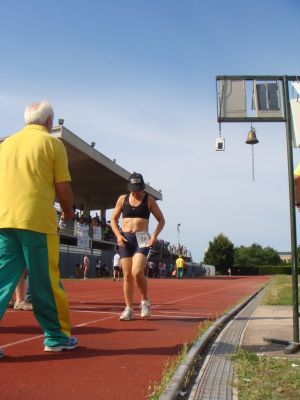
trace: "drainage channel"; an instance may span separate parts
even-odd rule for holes
[[[235,353],[240,342],[241,337],[248,322],[253,313],[259,304],[260,300],[264,292],[260,292],[254,299],[247,304],[245,308],[236,315],[225,327],[211,346],[204,361],[189,395],[188,400],[232,400],[236,398],[233,383],[233,368],[230,356]]]
[[[235,353],[240,342],[241,337],[250,318],[259,304],[264,292],[265,285],[246,300],[215,322],[202,337],[200,337],[190,350],[186,358],[176,371],[164,393],[160,396],[159,400],[236,400],[233,385],[233,368],[230,356]],[[184,382],[188,376],[188,382],[185,386]]]

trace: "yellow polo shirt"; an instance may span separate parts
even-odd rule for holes
[[[295,168],[294,175],[295,175],[300,177],[300,162],[299,164],[296,169]]]
[[[54,207],[55,195],[55,188],[54,184],[71,180],[68,168],[68,160],[66,150],[62,142],[49,134],[46,128],[40,125],[31,124],[26,126],[20,131],[4,140],[0,147],[0,228],[15,228],[50,234],[57,233],[57,215]]]
[[[181,257],[177,259],[176,262],[176,268],[183,268],[184,266],[184,261]]]

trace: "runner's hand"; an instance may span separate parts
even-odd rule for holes
[[[124,237],[120,235],[120,236],[117,237],[117,240],[118,246],[124,247],[126,246],[126,242],[128,242],[128,240]]]
[[[150,238],[150,240],[148,242],[148,247],[150,247],[154,245],[157,241],[157,237],[154,235],[153,234]]]

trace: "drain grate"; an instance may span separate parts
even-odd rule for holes
[[[264,291],[262,291],[239,313],[229,322],[211,346],[194,384],[188,399],[191,400],[233,400],[233,368],[230,356],[235,353],[240,342],[241,336],[249,320],[259,303]]]

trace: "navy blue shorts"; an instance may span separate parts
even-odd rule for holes
[[[122,236],[124,236],[127,240],[126,245],[125,247],[121,246],[119,246],[119,254],[121,259],[124,258],[132,257],[134,254],[139,253],[143,254],[147,257],[149,253],[150,249],[150,247],[141,247],[143,248],[138,247],[138,245],[135,233],[133,233],[121,232]]]

